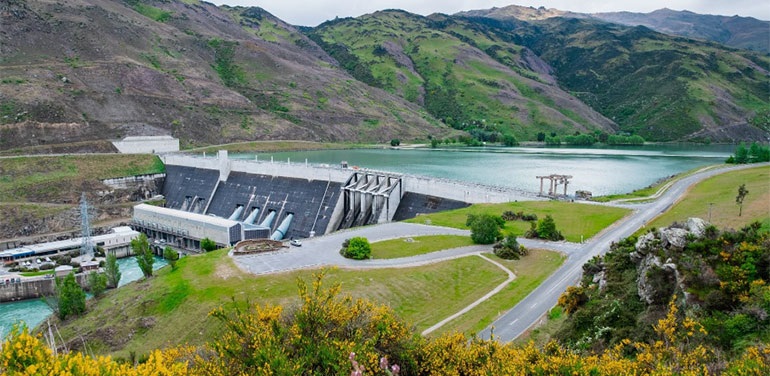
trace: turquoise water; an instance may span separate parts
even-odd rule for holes
[[[404,149],[371,149],[331,150],[296,152],[230,154],[231,158],[254,159],[279,163],[320,164],[339,166],[341,161],[347,161],[350,166],[408,174],[423,175],[512,188],[533,192],[539,191],[540,181],[535,176],[555,174],[573,175],[568,191],[583,190],[591,191],[595,196],[630,192],[650,185],[662,178],[703,166],[722,163],[734,150],[734,145],[652,145],[648,146],[604,148],[550,147],[522,147],[510,148],[492,147],[470,148]]]
[[[4,338],[14,324],[22,321],[29,327],[35,327],[46,319],[52,312],[50,308],[40,299],[31,299],[23,301],[0,303],[0,338]],[[119,283],[119,287],[142,278],[142,273],[134,257],[119,259],[118,263],[122,276]],[[166,260],[156,257],[153,266],[156,270],[166,265]]]

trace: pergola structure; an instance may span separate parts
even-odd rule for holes
[[[564,189],[564,196],[568,195],[567,194],[567,188],[569,181],[573,176],[569,175],[564,175],[553,174],[546,176],[537,176],[536,178],[540,179],[540,196],[543,196],[544,180],[549,178],[549,189],[547,195],[553,197],[557,195],[556,191],[559,185],[563,183]]]

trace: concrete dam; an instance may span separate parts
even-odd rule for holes
[[[227,151],[220,151],[215,157],[169,154],[161,156],[166,166],[166,178],[161,192],[165,197],[165,209],[142,204],[134,208],[133,226],[154,239],[186,249],[199,249],[201,239],[207,237],[222,246],[228,246],[245,239],[266,238],[277,240],[292,238],[305,238],[353,227],[412,218],[422,213],[429,213],[465,207],[473,203],[487,203],[537,199],[534,194],[507,189],[433,178],[338,166],[323,166],[300,163],[229,159]]]

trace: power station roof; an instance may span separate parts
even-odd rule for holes
[[[139,204],[134,207],[135,213],[137,211],[144,211],[194,221],[202,222],[223,227],[232,227],[239,224],[239,222],[219,217],[195,213],[145,204]]]

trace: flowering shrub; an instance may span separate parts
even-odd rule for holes
[[[681,318],[673,299],[667,314],[654,327],[657,338],[651,343],[624,340],[598,353],[582,353],[551,342],[540,348],[532,344],[517,346],[453,333],[430,339],[421,338],[397,318],[389,308],[366,301],[339,296],[339,284],[323,289],[321,272],[309,286],[300,280],[299,287],[301,304],[293,309],[256,305],[245,311],[217,309],[211,314],[224,322],[225,330],[220,337],[201,348],[181,347],[153,351],[146,362],[136,365],[116,362],[109,357],[92,357],[77,353],[55,353],[24,327],[13,328],[0,349],[0,374],[7,375],[163,376],[168,375],[405,375],[607,375],[644,374],[667,375],[704,375],[722,372],[728,375],[770,375],[770,346],[750,347],[740,356],[729,362],[696,339],[707,334],[702,326],[691,318]]]

